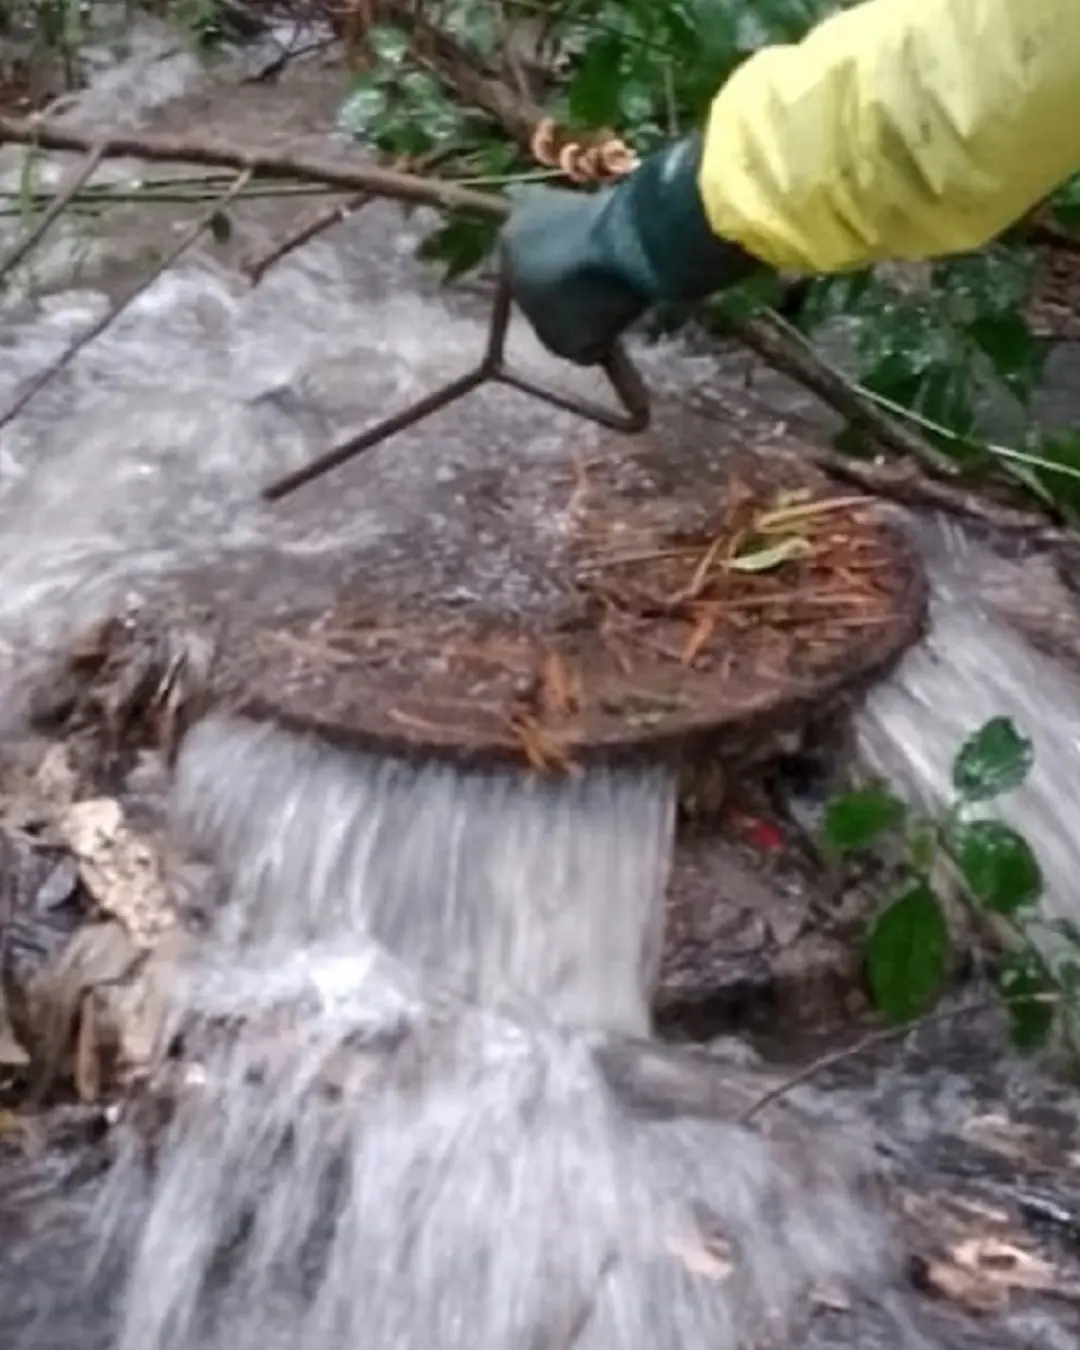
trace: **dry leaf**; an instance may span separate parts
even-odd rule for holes
[[[851,1300],[846,1291],[837,1283],[830,1282],[820,1284],[814,1287],[811,1292],[811,1301],[814,1305],[831,1311],[842,1312],[849,1311],[852,1305]]]
[[[34,1044],[27,1047],[41,1080],[46,1083],[70,1071],[81,1094],[95,1091],[93,1084],[101,1081],[100,1060],[104,1036],[102,1020],[94,1012],[88,1015],[88,1002],[99,987],[117,985],[132,976],[143,957],[119,921],[109,921],[85,926],[76,931],[58,955],[35,976],[28,990],[28,1024],[34,1028]]]
[[[993,1236],[969,1238],[957,1246],[951,1254],[953,1261],[962,1269],[980,1273],[993,1282],[1009,1289],[1022,1289],[1032,1292],[1051,1292],[1055,1289],[1057,1272],[1050,1263],[1014,1244]]]
[[[579,680],[570,671],[561,655],[553,651],[546,656],[543,664],[540,681],[539,700],[541,709],[545,714],[559,718],[565,718],[577,711],[580,705]]]
[[[729,1278],[734,1269],[733,1252],[730,1243],[717,1235],[706,1238],[699,1234],[686,1234],[667,1239],[665,1245],[668,1253],[676,1259],[692,1274],[700,1276],[714,1282],[721,1282]]]
[[[76,1038],[73,1069],[73,1081],[80,1100],[87,1104],[97,1101],[101,1095],[103,1074],[100,1048],[95,1019],[95,1010],[92,995],[86,992],[81,1000]]]
[[[151,946],[163,930],[172,926],[173,920],[157,852],[131,830],[125,819],[122,807],[112,798],[98,798],[75,803],[64,811],[57,823],[59,834],[78,862],[81,878],[88,892],[103,912],[124,924],[133,940],[143,947]]]
[[[58,806],[68,806],[73,802],[78,790],[78,776],[71,763],[67,746],[61,742],[50,747],[44,756],[34,776],[34,788],[41,798]]]
[[[919,1264],[919,1282],[929,1292],[958,1306],[977,1313],[988,1313],[999,1309],[1008,1298],[1007,1290],[988,1281],[978,1274],[959,1267],[949,1260],[935,1260]]]
[[[985,1235],[966,1238],[955,1245],[945,1258],[929,1261],[921,1269],[922,1280],[930,1291],[973,1311],[982,1312],[997,1310],[1005,1304],[1013,1291],[1077,1297],[1077,1289],[1063,1280],[1056,1268],[1040,1256],[998,1236]]]
[[[680,659],[683,665],[688,666],[692,665],[712,636],[717,625],[717,614],[715,609],[710,607],[702,610],[680,654]]]
[[[24,1068],[29,1062],[29,1057],[24,1049],[15,1038],[1,1006],[0,1007],[0,1069],[8,1070]]]

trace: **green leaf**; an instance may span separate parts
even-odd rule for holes
[[[605,31],[600,33],[590,42],[577,64],[576,71],[567,90],[569,116],[573,124],[585,127],[597,127],[616,123],[618,113],[627,49],[623,37]]]
[[[375,24],[368,28],[366,34],[366,41],[372,53],[378,62],[386,66],[393,67],[399,66],[406,56],[408,49],[408,36],[400,29],[390,24]]]
[[[1051,211],[1057,223],[1066,230],[1074,230],[1080,227],[1080,174],[1072,176],[1054,195],[1051,201]]]
[[[365,72],[354,80],[338,114],[339,125],[350,134],[358,138],[367,137],[378,119],[385,116],[388,106],[388,96],[386,91],[373,75]]]
[[[1042,894],[1043,880],[1039,864],[1030,846],[1022,836],[1003,823],[990,819],[956,824],[949,833],[949,849],[971,893],[980,904],[993,912],[1008,915],[1035,904]]]
[[[440,263],[444,269],[444,281],[452,281],[477,267],[488,255],[495,243],[496,231],[491,222],[462,217],[447,220],[423,240],[418,251],[422,260]]]
[[[1000,994],[1005,1001],[1012,1042],[1019,1051],[1028,1052],[1040,1049],[1045,1045],[1052,1029],[1059,1004],[1056,990],[1038,957],[1034,953],[1022,952],[1005,958],[998,968],[996,982]]]
[[[793,535],[781,539],[773,544],[764,546],[728,559],[724,565],[726,569],[741,573],[755,574],[774,570],[786,562],[804,556],[812,550],[808,540],[800,536]]]
[[[835,853],[842,854],[867,848],[888,830],[896,828],[904,819],[906,810],[904,804],[882,787],[867,787],[839,795],[828,802],[824,815],[823,834],[825,845]]]
[[[1047,347],[1037,341],[1020,313],[996,315],[979,315],[966,326],[966,332],[989,360],[1002,383],[1024,402],[1030,398],[1042,373]]]
[[[766,268],[749,278],[719,293],[709,302],[709,306],[717,311],[722,320],[735,321],[746,320],[766,308],[775,307],[783,298],[784,286],[778,274]]]
[[[953,764],[952,777],[954,787],[962,800],[968,803],[988,801],[1020,787],[1028,777],[1034,760],[1033,742],[1018,731],[1011,719],[999,716],[988,721],[963,744]]]
[[[943,985],[949,949],[948,929],[940,901],[927,884],[918,882],[891,903],[876,919],[869,934],[867,949],[867,969],[870,988],[876,1005],[888,1020],[899,1023],[910,1020],[923,1012],[933,1003]]]
[[[907,842],[910,866],[921,875],[927,875],[932,870],[939,846],[939,830],[933,820],[917,819],[909,834]]]
[[[1024,447],[1045,459],[1073,470],[1080,470],[1080,430],[1072,429],[1060,434],[1039,439]],[[1058,473],[1048,468],[1033,468],[1030,472],[1044,489],[1050,501],[1072,512],[1075,518],[1080,519],[1080,483],[1075,478]]]

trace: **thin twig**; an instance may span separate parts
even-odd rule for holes
[[[259,284],[269,269],[289,255],[335,225],[342,222],[376,198],[370,192],[362,192],[341,203],[332,204],[298,223],[291,232],[267,250],[243,266],[244,271],[253,286]]]
[[[253,286],[258,284],[272,266],[328,229],[341,222],[377,198],[377,194],[365,191],[355,195],[346,202],[333,204],[299,222],[291,232],[260,255],[243,265],[243,269]],[[397,160],[392,167],[396,170],[409,169],[413,172],[427,173],[457,154],[459,146],[442,147],[412,161]]]
[[[844,454],[825,445],[819,426],[806,414],[784,410],[784,422],[805,429],[806,440],[801,438],[796,448],[798,455],[809,459],[830,476],[856,485],[868,493],[914,509],[938,510],[976,520],[1008,533],[1031,533],[1042,539],[1057,539],[1059,532],[1050,533],[1046,514],[991,498],[984,493],[957,482],[942,481],[908,455],[873,462]],[[720,395],[698,390],[690,399],[694,412],[717,422],[730,423],[732,408]],[[740,396],[752,411],[775,417],[775,410],[758,393],[740,391]]]
[[[240,172],[248,168],[255,177],[326,183],[347,192],[368,192],[388,199],[460,211],[498,219],[506,218],[510,205],[502,198],[442,180],[351,161],[300,156],[263,149],[237,147],[226,142],[183,136],[125,133],[111,136],[102,141],[102,154],[107,158],[133,158],[162,163],[188,163]],[[40,125],[36,120],[0,116],[0,142],[30,144],[49,151],[89,151],[94,143],[90,137],[73,130]]]
[[[903,1038],[914,1031],[969,1015],[974,1015],[1000,1007],[1003,1001],[999,998],[986,998],[957,1007],[935,1010],[915,1020],[869,1033],[854,1044],[824,1054],[759,1096],[737,1119],[738,1125],[748,1125],[766,1109],[828,1070],[875,1049]]]
[[[942,476],[955,475],[956,468],[952,461],[916,432],[885,413],[854,389],[848,378],[821,357],[807,341],[776,314],[766,313],[729,323],[732,334],[774,368],[803,386],[886,449],[926,463]]]
[[[59,358],[37,376],[0,418],[0,430],[6,427],[49,382],[70,364],[83,348],[98,337],[143,293],[187,251],[224,207],[243,190],[254,171],[248,166],[240,172],[229,189],[211,205],[151,272],[114,305],[103,317],[86,330],[63,352]]]
[[[104,156],[104,147],[100,143],[92,147],[80,171],[66,188],[54,195],[50,206],[37,223],[12,249],[0,262],[0,281],[11,273],[36,246],[59,217],[69,206],[87,184],[99,166]]]

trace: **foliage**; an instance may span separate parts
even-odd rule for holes
[[[901,882],[871,924],[866,943],[867,981],[878,1009],[890,1020],[902,1023],[927,1012],[944,987],[951,957],[947,909],[937,889],[942,863],[947,863],[958,879],[961,898],[975,917],[993,922],[1006,938],[1004,954],[994,961],[992,974],[1009,1016],[1015,1046],[1026,1051],[1042,1046],[1058,1023],[1075,1046],[1080,988],[1080,929],[1067,921],[1044,920],[1037,908],[1044,888],[1040,866],[1028,842],[1002,821],[980,813],[1001,797],[1022,787],[1033,766],[1033,747],[1009,719],[998,717],[986,723],[963,743],[952,765],[953,802],[936,817],[913,811],[883,785],[866,786],[834,798],[827,807],[823,830],[825,847],[835,857],[853,856],[889,842],[901,844]],[[1052,936],[1070,954],[1064,958],[1048,956],[1039,935]]]
[[[825,14],[843,6],[842,0],[565,0],[444,0],[420,6],[426,18],[461,44],[477,67],[512,88],[524,85],[545,113],[579,131],[609,126],[642,153],[701,122],[718,87],[747,56],[765,42],[797,39]],[[1034,432],[1020,447],[1073,474],[994,456],[980,438],[980,410],[996,392],[1030,420],[1031,400],[1042,370],[1044,351],[1022,316],[1038,267],[1032,249],[1014,241],[930,267],[925,286],[905,285],[880,270],[812,282],[798,324],[815,341],[826,323],[841,320],[852,342],[852,378],[873,395],[919,417],[924,431],[962,471],[994,466],[1074,520],[1080,517],[1080,433],[1050,438]],[[344,125],[391,156],[444,154],[443,171],[506,186],[535,168],[494,121],[460,105],[431,59],[414,60],[407,30],[383,24],[370,34],[371,66],[358,76],[343,110]],[[469,221],[439,228],[423,245],[424,256],[443,263],[450,278],[476,267],[488,256],[495,236],[492,226]],[[775,303],[778,287],[758,284],[727,298],[719,316]],[[1079,178],[1065,186],[1050,206],[1061,228],[1080,228]],[[854,454],[865,450],[850,430],[837,443]],[[662,332],[688,318],[681,314],[659,316]],[[715,305],[696,314],[709,321]],[[518,50],[508,66],[506,51]]]

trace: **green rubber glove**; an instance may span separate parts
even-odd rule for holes
[[[502,233],[503,258],[514,298],[543,343],[553,352],[582,366],[603,362],[624,330],[656,303],[696,301],[741,280],[762,267],[746,252],[714,235],[706,219],[697,184],[703,141],[698,133],[646,159],[637,170],[612,186],[591,194],[557,189],[540,190],[521,200]]]

